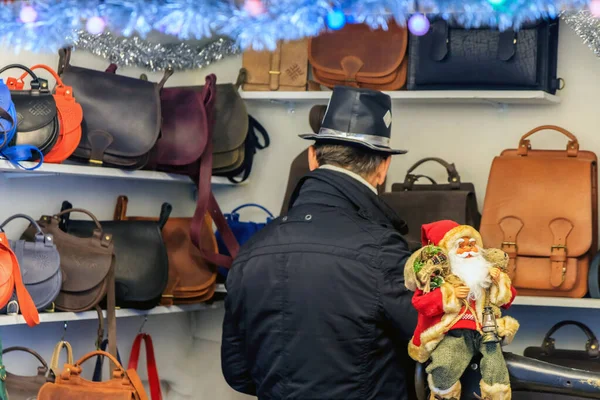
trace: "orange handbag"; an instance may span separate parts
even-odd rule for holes
[[[56,86],[53,93],[54,100],[55,100],[59,118],[60,131],[58,139],[56,143],[49,153],[44,156],[44,162],[51,163],[61,163],[67,159],[75,150],[80,142],[82,133],[81,126],[83,119],[83,111],[81,105],[77,103],[71,87],[64,84],[58,75],[53,69],[46,65],[38,64],[30,68],[31,70],[40,69],[44,69],[50,73],[56,81]],[[18,79],[12,78],[7,79],[7,85],[10,90],[22,90],[24,83],[23,79],[27,76],[27,72]]]
[[[10,247],[5,233],[0,231],[0,309],[15,301],[11,299],[16,289],[18,304],[17,312],[20,310],[27,324],[31,327],[35,326],[39,324],[39,315],[36,307],[30,295],[24,285],[22,278],[18,261],[16,256]],[[7,311],[10,312],[10,307],[7,307]]]
[[[103,351],[94,351],[85,355],[73,365],[66,363],[60,375],[57,376],[54,383],[49,382],[43,385],[38,394],[37,400],[149,400],[141,381],[136,371],[132,369],[125,371],[116,358]],[[82,363],[96,356],[104,356],[109,358],[116,367],[113,372],[112,379],[102,382],[94,382],[87,380],[82,377]]]

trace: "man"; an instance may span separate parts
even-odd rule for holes
[[[251,238],[241,250],[228,274],[222,346],[222,370],[229,385],[236,390],[265,399],[379,399],[407,399],[406,384],[414,377],[405,375],[402,356],[416,324],[416,313],[411,304],[411,293],[404,287],[403,266],[409,255],[406,242],[399,232],[405,230],[405,224],[377,196],[376,187],[385,181],[392,155],[406,152],[389,148],[391,129],[391,98],[377,91],[342,87],[335,87],[320,129],[317,134],[307,134],[300,137],[316,141],[308,152],[310,172],[300,180],[292,196],[288,213],[272,222]]]
[[[461,384],[459,380],[475,355],[481,352],[482,358],[480,363],[482,378],[480,384],[481,398],[489,400],[507,400],[511,398],[508,372],[499,342],[487,342],[483,340],[482,331],[484,306],[496,307],[495,316],[500,317],[499,306],[507,310],[514,300],[516,293],[509,277],[487,259],[480,234],[474,228],[451,221],[440,221],[422,226],[422,245],[432,244],[448,254],[451,274],[439,288],[427,291],[416,289],[412,302],[419,313],[419,323],[409,346],[409,353],[413,359],[422,363],[431,360],[426,369],[432,399],[450,399],[459,400],[461,396]],[[507,316],[497,319],[497,335],[507,343],[511,341],[519,326],[517,321]],[[420,257],[417,251],[406,263],[407,271]],[[411,277],[407,274],[407,286],[414,287]]]

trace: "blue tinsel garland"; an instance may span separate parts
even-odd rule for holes
[[[528,21],[548,17],[555,17],[564,8],[575,10],[585,8],[590,0],[421,0],[417,1],[411,0],[263,0],[266,12],[257,16],[250,15],[242,5],[244,0],[30,0],[23,2],[0,3],[0,43],[11,47],[16,50],[47,51],[55,52],[58,48],[72,43],[77,39],[75,31],[85,29],[85,20],[92,16],[102,16],[107,22],[107,29],[116,34],[125,36],[138,35],[143,38],[153,29],[173,35],[182,40],[206,38],[215,35],[222,35],[234,38],[241,49],[274,49],[278,40],[291,40],[319,35],[326,27],[326,16],[333,10],[343,10],[349,21],[368,24],[373,28],[386,27],[391,17],[403,27],[410,15],[416,11],[427,12],[429,17],[440,15],[467,27],[490,26],[503,30],[509,27],[518,28]],[[25,3],[37,11],[36,22],[23,24],[18,16]]]

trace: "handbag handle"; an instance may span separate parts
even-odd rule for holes
[[[160,383],[152,339],[151,336],[145,333],[139,333],[134,340],[131,351],[128,366],[127,368],[137,370],[139,359],[142,339],[144,341],[146,352],[147,368],[148,378],[151,395],[151,400],[162,400],[162,396],[161,392]]]
[[[38,69],[43,69],[50,73],[52,76],[56,81],[58,87],[63,87],[65,86],[62,80],[55,70],[48,66],[44,64],[36,64],[30,68],[31,70],[32,71]],[[23,82],[24,79],[27,75],[27,73],[23,73],[17,80]]]
[[[568,325],[573,325],[578,327],[584,332],[588,339],[585,346],[585,349],[590,358],[597,358],[599,355],[599,344],[597,339],[593,332],[584,324],[580,322],[571,320],[567,320],[556,323],[548,332],[544,338],[541,348],[547,353],[552,353],[555,349],[555,339],[551,337],[558,329]]]
[[[30,224],[34,226],[37,232],[37,234],[41,234],[44,235],[44,234],[41,228],[37,222],[31,217],[25,214],[15,214],[8,218],[3,222],[0,225],[0,231],[3,231],[5,226],[10,222],[18,218],[21,218],[25,219],[30,222]]]
[[[11,69],[15,68],[25,70],[32,78],[31,85],[31,89],[38,90],[40,89],[40,86],[39,79],[35,73],[32,70],[25,66],[20,64],[10,64],[0,69],[0,74],[10,69]]]
[[[48,371],[48,366],[45,360],[41,356],[40,354],[33,350],[26,347],[18,346],[13,346],[15,347],[10,347],[3,350],[2,353],[3,355],[14,351],[19,351],[28,353],[34,356],[42,365],[42,367],[38,367],[38,375],[45,376]]]
[[[544,130],[551,130],[558,131],[570,139],[566,147],[567,155],[570,157],[577,157],[579,149],[579,144],[578,140],[572,133],[565,129],[561,127],[553,125],[543,125],[533,129],[521,137],[518,148],[517,154],[521,156],[527,156],[528,152],[531,148],[530,140],[526,139],[537,132]]]
[[[64,210],[63,210],[57,214],[54,215],[55,218],[59,218],[61,216],[65,214],[69,214],[72,212],[77,212],[82,213],[87,215],[92,219],[96,226],[98,230],[102,231],[102,227],[98,219],[90,212],[84,209],[76,208],[72,208]]]
[[[59,363],[60,353],[63,348],[67,351],[67,359],[66,364],[73,365],[73,352],[72,347],[69,342],[62,340],[56,344],[53,352],[50,364],[50,372],[48,377],[48,381],[54,381],[57,374],[60,373],[59,367]]]
[[[454,164],[455,163],[449,163],[441,158],[433,157],[428,157],[420,160],[411,166],[407,172],[403,185],[404,190],[411,190],[415,181],[416,182],[420,177],[425,177],[427,176],[412,174],[412,173],[416,168],[423,164],[427,162],[432,161],[436,162],[442,165],[446,169],[448,176],[448,181],[450,184],[452,189],[459,189],[461,184],[460,176]],[[428,179],[432,180],[431,178],[427,177]]]
[[[92,358],[96,356],[103,356],[108,358],[116,367],[116,372],[120,375],[125,373],[125,372],[122,366],[115,357],[107,352],[99,350],[95,350],[85,355],[78,360],[74,365],[75,367],[80,368],[83,363]]]
[[[232,214],[236,214],[239,210],[250,207],[255,207],[260,209],[264,211],[268,214],[269,217],[274,219],[275,218],[271,212],[266,208],[265,207],[258,204],[252,203],[248,203],[241,205],[234,209],[231,213]]]

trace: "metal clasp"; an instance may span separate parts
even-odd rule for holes
[[[15,300],[11,300],[7,305],[7,315],[18,315],[19,313],[19,305],[17,301]],[[15,310],[16,311],[12,312],[10,310],[12,305]]]

